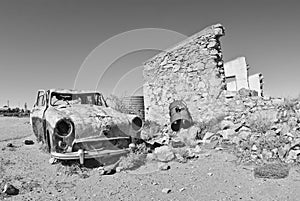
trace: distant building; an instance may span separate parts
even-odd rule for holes
[[[246,61],[245,57],[239,57],[235,59],[225,63],[224,65],[224,69],[226,78],[226,83],[227,91],[237,91],[243,88],[253,90],[257,92],[258,92],[258,96],[263,96],[263,77],[261,73],[259,73],[249,76],[249,66],[246,62]]]

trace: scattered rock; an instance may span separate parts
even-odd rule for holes
[[[8,195],[18,195],[19,193],[19,189],[18,189],[12,185],[7,183],[8,184],[5,184],[3,192],[4,193]]]
[[[236,133],[234,129],[228,129],[220,131],[217,133],[223,137],[223,139],[227,139],[226,140],[230,138],[232,138],[232,135],[233,137]]]
[[[161,146],[163,147],[159,147],[154,150],[154,154],[156,155],[157,160],[161,161],[162,162],[168,162],[174,159],[175,157],[174,153],[173,152],[170,147],[166,146]]]
[[[169,170],[170,169],[170,165],[169,165],[166,163],[159,163],[158,166],[159,170],[164,171]]]
[[[254,144],[251,149],[253,151],[257,151],[258,149],[256,145]]]
[[[175,154],[176,158],[176,161],[180,163],[186,163],[187,161],[188,160],[181,155],[177,153]]]
[[[184,142],[178,139],[172,139],[171,142],[171,146],[174,148],[178,148],[185,147],[186,146]]]
[[[26,145],[33,145],[34,143],[34,141],[32,140],[25,140],[24,143]]]
[[[206,133],[203,138],[204,141],[208,140],[213,136],[216,134],[211,132],[206,132]]]
[[[118,173],[120,172],[125,168],[121,167],[116,167],[116,172]]]
[[[146,157],[146,160],[149,161],[154,161],[156,158],[154,154],[152,153],[148,153]]]
[[[183,188],[185,187],[181,188],[180,187],[179,192],[181,192],[185,190],[187,189]]]
[[[57,159],[53,157],[52,156],[49,160],[49,162],[51,165],[57,163]]]
[[[12,143],[9,143],[5,146],[7,147],[11,147],[9,148],[15,147]]]
[[[136,146],[134,143],[130,143],[129,146],[130,149],[133,150],[137,147]]]
[[[216,147],[215,150],[220,151],[224,149],[221,147]]]
[[[210,172],[206,174],[209,176],[213,176],[213,173]]]
[[[167,194],[171,192],[171,189],[167,188],[164,188],[163,187],[162,192]]]
[[[202,151],[202,150],[201,146],[197,145],[196,146],[192,151],[197,154],[201,153]]]
[[[238,135],[239,138],[243,140],[246,140],[250,137],[251,133],[250,131],[240,131]]]
[[[290,150],[286,160],[287,160],[288,163],[293,162],[295,161],[300,153],[300,150]]]
[[[224,121],[221,121],[220,125],[220,129],[223,130],[228,129],[234,127],[234,123],[232,121],[226,120],[222,120]]]

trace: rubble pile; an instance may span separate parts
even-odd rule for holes
[[[212,119],[208,120],[204,118],[204,122],[195,122],[189,129],[181,129],[176,132],[171,130],[170,125],[166,125],[156,134],[150,134],[153,138],[147,142],[160,144],[165,146],[157,148],[154,153],[159,153],[158,158],[164,157],[166,160],[172,158],[174,154],[168,153],[173,151],[177,159],[197,156],[205,148],[221,150],[229,146],[233,149],[239,160],[243,163],[247,162],[264,163],[272,161],[280,161],[286,163],[291,163],[300,162],[300,104],[299,100],[292,100],[276,98],[263,98],[239,92],[239,94],[231,99],[225,100],[220,108],[220,112]],[[165,151],[160,153],[160,149]],[[180,148],[180,154],[177,153]]]

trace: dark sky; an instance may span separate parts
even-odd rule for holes
[[[130,30],[146,28],[158,28],[170,30],[189,36],[212,24],[220,23],[225,27],[226,35],[221,39],[224,60],[227,61],[239,56],[246,56],[247,61],[251,68],[250,73],[262,72],[265,78],[265,89],[267,95],[276,96],[298,96],[300,89],[300,74],[299,57],[300,11],[299,1],[294,0],[259,0],[255,1],[229,0],[225,1],[175,0],[122,0],[118,1],[82,0],[0,0],[0,106],[10,100],[11,106],[23,106],[26,101],[31,108],[35,98],[36,90],[43,88],[73,88],[75,79],[80,67],[88,55],[103,42],[116,35]],[[134,67],[141,66],[143,61],[157,53],[154,49],[135,52],[122,57],[112,65],[111,82],[106,84],[99,81],[99,90],[103,90],[108,94],[115,85],[113,74],[125,69],[130,70]],[[129,76],[118,84],[118,94],[126,90],[131,91],[127,87],[140,85],[142,80],[140,70],[130,72],[133,77]]]

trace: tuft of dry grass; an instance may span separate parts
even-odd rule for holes
[[[254,176],[257,178],[262,178],[275,179],[279,179],[287,177],[289,173],[289,168],[287,165],[280,163],[273,163],[269,164],[264,164],[255,168],[254,171]]]
[[[146,145],[143,143],[136,146],[138,147],[132,152],[131,151],[128,155],[120,157],[119,167],[121,167],[125,170],[133,170],[138,168],[146,163],[147,151],[148,153]]]
[[[247,120],[251,130],[255,132],[263,134],[270,129],[273,124],[276,114],[275,112],[271,111],[261,111],[249,115]]]
[[[153,121],[146,120],[144,124],[142,134],[141,136],[143,140],[149,140],[153,138],[159,134],[163,131],[163,126]]]
[[[119,97],[115,95],[111,95],[107,98],[107,102],[109,106],[117,111],[118,111],[122,113],[130,113],[130,111],[126,105],[124,99],[125,96]]]
[[[136,169],[141,166],[145,164],[146,162],[146,154],[140,153],[135,153],[131,152],[126,156],[121,157],[119,165],[119,167],[121,167],[125,170],[132,170]]]

